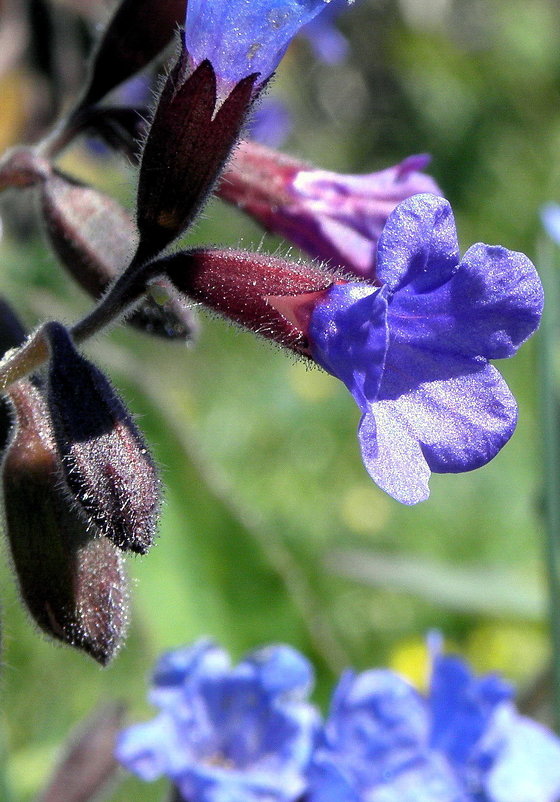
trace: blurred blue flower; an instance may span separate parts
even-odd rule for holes
[[[408,505],[428,498],[430,472],[451,473],[471,470],[489,462],[512,436],[518,411],[507,385],[489,360],[511,356],[538,326],[543,305],[542,286],[533,265],[525,255],[497,246],[475,244],[460,258],[454,219],[448,201],[425,193],[406,199],[390,214],[378,244],[376,277],[372,283],[336,283],[312,309],[307,332],[314,361],[346,384],[362,412],[358,433],[364,465],[375,482],[394,498]]]
[[[475,677],[468,666],[456,657],[444,656],[437,651],[434,656],[430,691],[427,700],[397,674],[384,670],[373,670],[357,675],[352,672],[344,674],[335,692],[330,713],[322,731],[309,771],[307,802],[554,802],[560,797],[560,740],[542,726],[519,715],[511,701],[511,688],[496,676]]]
[[[555,243],[560,245],[560,206],[553,202],[546,204],[541,208],[541,219],[546,232]]]
[[[231,85],[254,73],[260,73],[259,83],[263,83],[277,67],[291,40],[305,24],[309,22],[328,5],[328,0],[211,0],[188,0],[185,35],[186,48],[195,67],[208,58],[221,82]]]
[[[309,43],[317,59],[327,64],[339,64],[345,60],[349,51],[349,43],[345,36],[339,31],[334,23],[335,19],[348,5],[347,0],[330,0],[326,10],[302,28],[301,34]]]
[[[304,658],[288,646],[275,645],[250,653],[236,667],[231,667],[227,654],[209,641],[202,640],[192,646],[164,655],[156,667],[149,700],[161,710],[153,721],[128,728],[119,737],[116,754],[119,761],[142,779],[149,781],[166,774],[187,802],[291,802],[300,796],[304,788],[304,772],[309,760],[318,722],[317,712],[306,700],[313,683],[312,669]]]
[[[269,147],[280,147],[287,139],[293,129],[293,119],[287,105],[281,99],[265,97],[254,112],[249,122],[249,135],[253,140]]]

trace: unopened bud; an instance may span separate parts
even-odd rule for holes
[[[52,433],[47,406],[41,390],[29,381],[22,381],[12,386],[9,396],[15,415],[15,433],[8,447],[2,470],[7,537],[23,600],[37,625],[49,635],[86,652],[103,665],[108,663],[120,645],[126,626],[127,591],[121,556],[115,546],[100,535],[73,501],[63,478],[60,459]]]
[[[157,526],[160,504],[160,482],[156,468],[143,437],[123,402],[102,372],[78,353],[66,329],[59,323],[51,323],[44,326],[51,353],[48,378],[48,400],[52,417],[54,434],[62,460],[66,482],[85,512],[102,533],[121,549],[145,553],[152,544]]]
[[[156,3],[151,0],[122,0],[101,39],[93,62],[90,83],[80,107],[95,104],[110,91],[147,65],[170,43],[177,28],[184,22],[186,5],[186,0],[160,0]]]
[[[134,224],[127,212],[112,198],[96,190],[77,183],[58,173],[54,173],[42,185],[41,193],[43,217],[47,235],[54,250],[62,264],[86,292],[96,299],[103,295],[113,280],[128,264],[134,251],[137,236]],[[197,327],[187,299],[173,288],[169,286],[167,304],[160,306],[150,299],[144,299],[128,319],[131,324],[147,333],[174,339],[190,339]]]

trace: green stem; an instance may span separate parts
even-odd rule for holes
[[[555,373],[555,354],[560,343],[559,329],[560,304],[557,272],[555,268],[555,247],[548,240],[540,249],[541,276],[545,290],[546,304],[540,332],[540,366],[541,410],[543,441],[543,478],[545,501],[545,551],[548,576],[550,625],[552,645],[552,683],[553,709],[556,728],[560,732],[560,426],[560,402]]]

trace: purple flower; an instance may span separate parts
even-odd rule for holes
[[[309,771],[308,802],[554,802],[560,796],[560,740],[542,726],[519,715],[511,701],[512,689],[496,676],[475,677],[467,665],[460,659],[435,653],[429,698],[423,697],[401,677],[387,670],[370,670],[358,675],[351,672],[344,674],[334,695],[330,713],[322,731]]]
[[[306,700],[313,682],[312,670],[306,660],[288,646],[275,645],[250,653],[236,667],[231,667],[227,654],[209,641],[200,641],[194,645],[163,656],[156,668],[149,700],[161,710],[153,721],[131,727],[122,733],[118,741],[116,755],[120,762],[142,779],[149,781],[166,774],[187,802],[291,802],[300,796],[304,788],[304,772],[309,760],[318,722],[317,712]]]
[[[418,193],[442,194],[431,177],[420,172],[429,164],[430,157],[424,154],[409,157],[396,166],[364,175],[343,175],[316,169],[294,159],[247,141],[239,147],[219,189],[220,197],[238,206],[261,223],[265,228],[290,240],[313,257],[323,260],[331,267],[342,267],[361,277],[372,277],[375,271],[377,244],[387,218],[400,201]]]
[[[428,498],[430,472],[449,473],[468,471],[483,465],[492,459],[513,434],[517,413],[515,401],[502,377],[488,360],[511,356],[538,326],[543,304],[542,288],[534,267],[526,256],[495,245],[474,244],[460,260],[454,221],[448,201],[426,193],[404,200],[389,217],[379,241],[375,283],[336,283],[315,306],[309,319],[308,334],[312,356],[321,366],[346,384],[362,413],[358,434],[365,467],[378,485],[397,500],[409,505]]]
[[[314,257],[324,259],[334,266],[345,267],[360,276],[371,276],[375,270],[377,244],[388,216],[401,201],[415,194],[423,193],[442,194],[434,180],[422,172],[429,164],[430,158],[426,153],[409,157],[394,167],[363,175],[342,175],[322,170],[301,170],[294,178],[291,189],[299,207],[300,225],[297,238],[292,236],[295,242]],[[307,225],[301,225],[305,218]]]
[[[244,78],[256,72],[260,75],[259,83],[263,83],[277,67],[291,40],[301,27],[310,21],[327,6],[328,0],[211,0],[189,0],[186,19],[185,44],[193,63],[196,67],[207,58],[211,63],[216,74],[223,83],[232,86]]]

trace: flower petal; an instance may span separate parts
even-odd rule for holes
[[[407,422],[398,411],[383,403],[377,402],[373,409],[363,415],[358,430],[358,434],[364,466],[375,483],[383,490],[396,500],[404,504],[412,505],[425,500],[430,496],[428,484],[431,472],[417,440],[411,436]]]
[[[116,758],[129,770],[145,781],[153,781],[169,770],[173,755],[179,754],[176,732],[172,718],[165,713],[148,722],[132,726],[119,734],[115,751]]]
[[[504,729],[505,741],[496,761],[487,778],[486,787],[490,802],[555,802],[560,796],[560,739],[537,723],[511,712],[511,717]]]
[[[410,438],[418,442],[428,465],[432,471],[443,473],[468,471],[480,467],[492,459],[511,437],[517,421],[517,409],[515,401],[505,382],[495,368],[482,359],[467,358],[450,354],[443,359],[441,353],[394,343],[388,349],[385,369],[374,411],[377,422],[377,439],[383,438],[389,443],[396,440],[399,431],[405,428]],[[384,418],[380,419],[380,408],[384,413]],[[386,428],[396,430],[382,432]]]
[[[376,398],[382,375],[388,338],[386,290],[372,287],[366,284],[348,283],[332,286],[322,301],[318,302],[311,316],[308,333],[313,357],[318,364],[345,383],[364,413],[368,408],[368,403]]]
[[[433,748],[440,750],[459,768],[466,764],[483,735],[489,728],[496,707],[512,697],[512,688],[498,677],[493,675],[475,677],[467,664],[462,660],[453,656],[437,656],[434,662],[429,701],[432,717],[431,744]]]
[[[453,214],[449,203],[443,198],[428,194],[418,194],[404,200],[395,209],[388,218],[379,241],[377,256],[377,277],[393,291],[406,289],[416,293],[430,292],[448,281],[455,272],[459,263],[459,250]]]
[[[528,258],[522,254],[497,246],[490,246],[479,243],[468,250],[451,280],[433,292],[420,294],[398,292],[393,299],[389,311],[389,325],[393,336],[400,341],[442,352],[492,359],[512,356],[520,345],[534,332],[539,323],[543,305],[543,291],[537,272]]]

